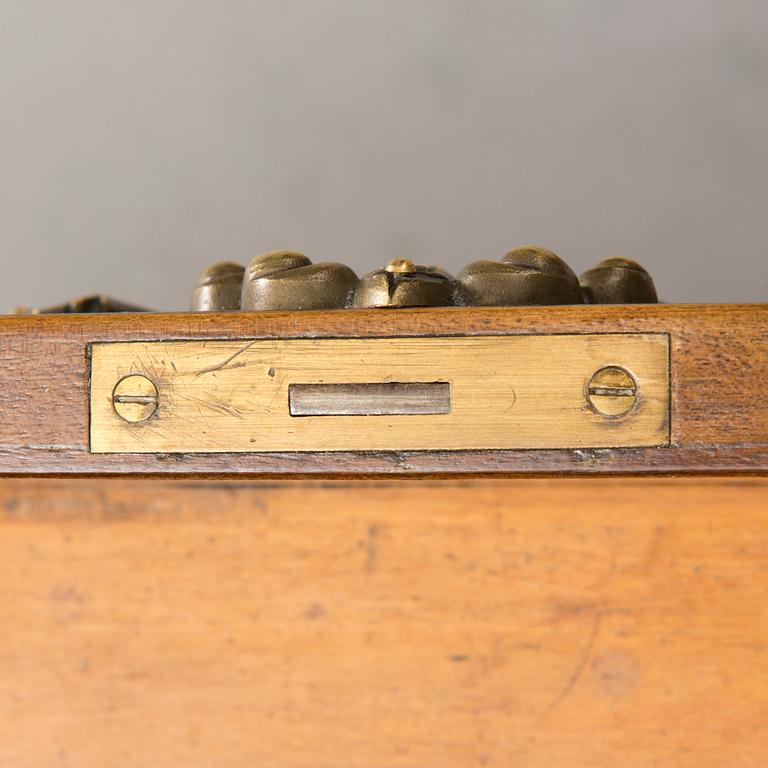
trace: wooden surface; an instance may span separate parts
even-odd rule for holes
[[[595,334],[585,335],[340,339],[149,342],[93,344],[91,355],[91,450],[95,452],[171,453],[282,451],[416,450],[542,448],[593,448],[665,445],[669,439],[669,338],[664,334]],[[450,384],[449,412],[368,417],[341,415],[296,419],[289,410],[288,388],[292,384],[359,384],[369,382],[427,382],[440,380]],[[588,384],[596,372],[617,364],[631,371],[637,384],[637,406],[623,418],[606,418],[595,411],[587,401]],[[140,373],[156,385],[160,405],[149,419],[131,424],[115,412],[113,393],[117,382]]]
[[[768,305],[740,306],[698,305],[639,305],[511,308],[457,308],[414,310],[350,310],[325,312],[144,315],[3,317],[0,322],[0,474],[92,473],[257,473],[267,475],[302,474],[566,473],[583,474],[623,472],[768,472],[768,401],[763,392],[768,366]],[[88,342],[125,340],[360,337],[367,338],[434,335],[487,335],[549,333],[605,333],[669,333],[672,382],[671,443],[670,448],[487,451],[398,451],[224,454],[96,455],[89,453],[86,349]]]
[[[768,481],[668,479],[296,482],[229,482],[26,479],[0,482],[0,765],[21,768],[70,765],[79,768],[464,768],[468,766],[602,768],[764,768],[768,756]]]

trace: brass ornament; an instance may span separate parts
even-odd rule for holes
[[[145,308],[125,303],[101,294],[94,294],[81,297],[59,305],[43,308],[35,308],[23,305],[15,307],[10,314],[22,315],[39,314],[80,314],[126,312],[144,312],[151,311]]]
[[[586,303],[597,304],[633,304],[658,302],[655,286],[649,273],[635,261],[624,258],[611,258],[603,261],[581,275],[580,282]]]
[[[193,311],[235,311],[240,309],[243,280],[245,269],[242,265],[232,262],[217,262],[205,270],[193,292],[190,308]]]
[[[505,306],[528,305],[583,304],[582,294],[577,277],[567,264],[551,251],[537,246],[521,246],[507,253],[499,262],[484,260],[473,262],[463,269],[457,277],[457,299],[460,304],[471,306]]]
[[[304,254],[288,251],[273,251],[256,256],[250,263],[245,272],[242,288],[241,306],[243,310],[261,311],[266,310],[306,310],[342,308],[349,304],[358,279],[354,272],[347,266],[336,263],[322,263],[314,264]]]
[[[577,277],[568,265],[553,252],[539,246],[527,245],[513,249],[499,260],[479,260],[466,265],[455,278],[440,267],[419,265],[408,259],[398,258],[358,279],[354,271],[343,264],[327,262],[314,263],[305,255],[292,251],[270,251],[254,257],[247,268],[230,261],[217,262],[204,271],[192,294],[190,310],[202,312],[225,311],[291,311],[351,308],[391,308],[469,306],[520,306],[657,303],[658,299],[652,277],[637,262],[624,258],[608,258]],[[16,314],[33,314],[149,311],[100,295],[91,295],[57,306],[41,309],[18,307],[12,311]]]
[[[408,259],[398,259],[389,262],[383,269],[376,270],[364,276],[360,281],[354,293],[353,306],[357,308],[393,308],[449,306],[454,303],[454,281],[448,273],[436,267],[416,265]]]

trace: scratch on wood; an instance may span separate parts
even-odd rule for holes
[[[195,379],[204,374],[216,371],[221,370],[229,365],[232,361],[252,347],[256,343],[253,341],[235,352],[220,363],[200,370],[195,376]]]
[[[540,724],[544,722],[561,704],[573,691],[580,679],[593,653],[596,641],[598,635],[604,612],[598,609],[595,613],[592,623],[588,640],[581,655],[578,660],[576,665],[562,689],[547,708],[540,720]]]
[[[379,525],[369,525],[366,546],[366,571],[370,573],[374,572],[376,570],[378,558],[378,541],[380,530]]]
[[[10,444],[4,443],[0,445],[0,451],[39,451],[55,453],[60,452],[78,451],[82,450],[82,446],[74,444],[35,444],[31,443],[27,444]]]
[[[287,374],[283,374],[278,383],[271,398],[266,410],[267,413],[271,413],[273,409],[273,406],[276,400],[281,394],[283,392],[282,387],[287,377]]]

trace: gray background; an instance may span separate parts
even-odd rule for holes
[[[554,249],[579,272],[608,255],[629,255],[648,267],[667,301],[763,301],[768,299],[768,6],[765,0],[495,0],[154,0],[0,0],[0,245],[3,255],[0,306],[43,305],[97,290],[157,308],[183,308],[204,265],[223,258],[245,261],[262,250],[295,247],[316,260],[341,260],[363,273],[397,255],[457,270],[470,260],[498,257],[514,245],[532,242]]]

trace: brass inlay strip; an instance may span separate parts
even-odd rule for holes
[[[665,333],[327,339],[273,339],[146,341],[91,344],[91,452],[134,453],[468,450],[633,447],[669,445],[669,337]]]

